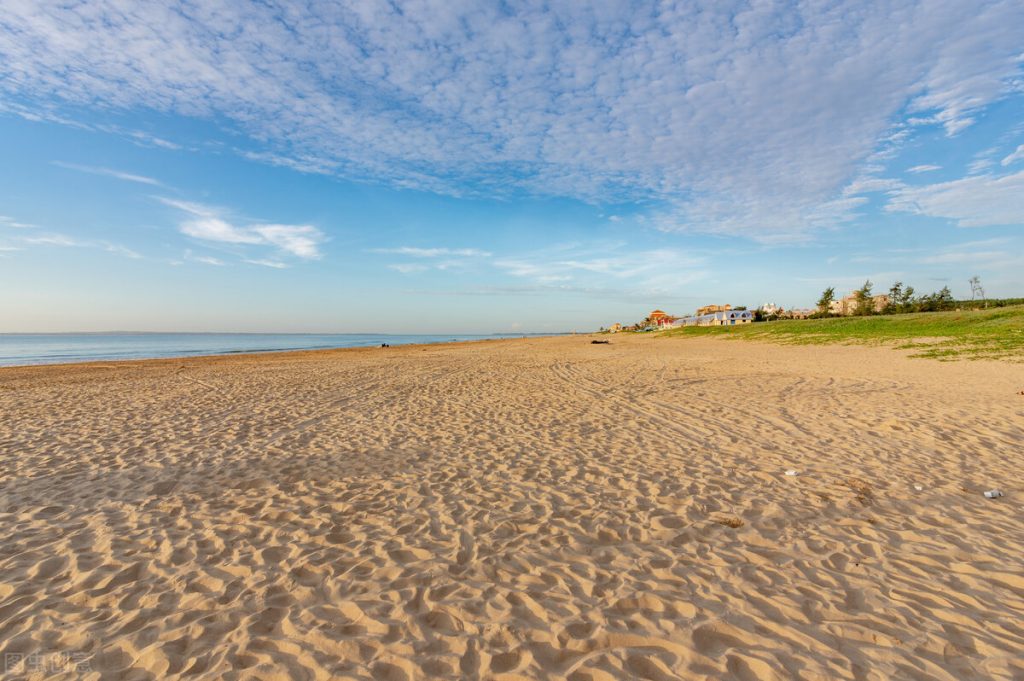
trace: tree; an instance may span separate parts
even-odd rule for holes
[[[822,295],[817,302],[817,306],[819,313],[826,315],[830,312],[831,306],[835,299],[835,291],[834,287],[829,287],[824,290]]]
[[[915,294],[915,289],[911,286],[907,286],[903,292],[900,301],[900,307],[902,311],[907,311],[913,302]]]
[[[969,283],[971,287],[972,301],[979,297],[985,304],[986,309],[987,307],[987,301],[985,298],[985,293],[980,280],[979,276],[976,275],[970,278]]]
[[[903,295],[903,283],[897,280],[889,290],[889,300],[885,308],[885,312],[890,313],[898,311]]]
[[[874,302],[872,296],[872,289],[873,285],[870,280],[866,280],[864,285],[854,293],[854,297],[856,305],[855,314],[860,315],[869,315],[874,313]]]
[[[917,311],[924,312],[931,312],[951,309],[956,305],[950,290],[948,286],[942,288],[940,291],[920,297],[916,302],[915,307]]]
[[[939,310],[945,310],[952,309],[955,305],[955,301],[948,286],[944,286],[937,295],[937,306]]]

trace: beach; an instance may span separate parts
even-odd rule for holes
[[[665,679],[938,679],[1024,679],[1024,365],[993,361],[937,362],[885,347],[793,346],[732,340],[619,334],[600,336],[512,339],[451,344],[0,369],[0,646],[10,678],[121,679]]]

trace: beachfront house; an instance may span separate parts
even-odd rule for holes
[[[753,312],[746,310],[728,310],[717,312],[712,314],[712,326],[717,325],[721,326],[743,324],[748,324],[753,322]]]
[[[668,314],[660,309],[656,309],[649,314],[647,328],[660,330],[670,328],[672,327],[677,318]]]
[[[707,314],[683,318],[677,320],[671,325],[675,327],[696,326],[731,326],[753,323],[753,313],[747,310],[736,310],[728,309],[714,312]]]
[[[799,309],[795,308],[784,312],[781,316],[787,319],[807,319],[818,311],[814,309]]]
[[[856,291],[838,300],[833,300],[830,304],[829,312],[836,315],[849,316],[856,314],[858,309],[858,305],[856,295]],[[877,313],[881,312],[889,304],[889,296],[884,294],[876,295],[871,297],[872,303],[873,311]]]
[[[608,327],[608,331],[611,333],[618,333],[622,331],[622,323],[614,323]]]
[[[700,317],[719,312],[730,311],[732,308],[730,304],[720,305],[716,305],[712,304],[701,307],[697,309],[695,316]]]

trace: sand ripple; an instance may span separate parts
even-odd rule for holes
[[[907,360],[894,351],[858,348],[793,348],[708,340],[615,337],[611,346],[592,346],[583,338],[489,342],[453,346],[142,363],[115,367],[0,370],[0,651],[22,661],[10,678],[163,679],[621,679],[1021,679],[1024,644],[1024,402],[1020,367]],[[994,485],[1008,496],[989,502],[980,493]]]

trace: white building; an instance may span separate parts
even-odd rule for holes
[[[720,311],[703,315],[683,318],[675,321],[672,325],[676,327],[687,326],[730,326],[735,325],[748,324],[753,322],[753,313],[746,310],[730,310],[726,311]]]

